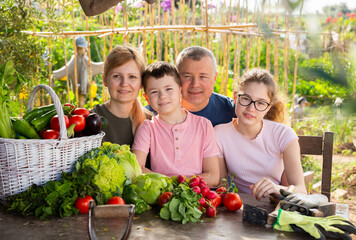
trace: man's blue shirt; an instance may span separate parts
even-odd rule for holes
[[[205,117],[211,121],[213,126],[224,123],[228,123],[228,122],[232,121],[232,118],[236,117],[235,112],[235,105],[233,99],[230,98],[220,94],[216,93],[213,92],[209,99],[209,102],[207,106],[203,109],[197,112],[191,112],[194,114]],[[156,115],[156,113],[152,108],[150,105],[148,105],[144,107],[155,113]]]

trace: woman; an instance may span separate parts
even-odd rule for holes
[[[240,192],[245,192],[250,193],[258,199],[269,196],[275,197],[280,194],[280,189],[287,189],[280,183],[284,169],[287,177],[288,183],[295,186],[295,192],[306,193],[304,182],[303,173],[300,160],[300,149],[297,135],[293,129],[282,123],[284,120],[284,105],[279,98],[277,92],[277,87],[273,78],[268,71],[261,69],[253,69],[243,75],[239,84],[234,92],[235,110],[237,118],[230,123],[219,125],[215,127],[216,139],[221,151],[219,159],[221,172],[221,177],[235,173],[234,181]]]
[[[137,97],[142,86],[142,74],[145,69],[145,65],[143,57],[134,48],[127,46],[117,46],[108,55],[104,64],[103,83],[108,89],[111,98],[103,104],[95,106],[93,111],[102,116],[108,119],[108,126],[104,131],[106,134],[103,140],[122,145],[123,143],[132,146],[135,132],[138,127],[146,118],[150,118],[150,113],[142,107]]]

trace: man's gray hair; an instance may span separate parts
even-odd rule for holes
[[[199,46],[192,46],[186,48],[181,51],[176,60],[176,66],[178,69],[179,71],[180,67],[180,66],[183,62],[185,58],[191,59],[197,61],[198,61],[207,56],[210,58],[214,66],[215,72],[217,72],[217,63],[214,55],[213,52],[206,48]]]

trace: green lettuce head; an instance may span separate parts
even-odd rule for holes
[[[134,184],[138,186],[138,193],[142,199],[146,202],[151,205],[154,205],[158,203],[158,199],[161,194],[168,191],[172,191],[173,187],[171,179],[166,176],[156,173],[146,173],[148,174],[143,174],[139,176],[135,179]]]

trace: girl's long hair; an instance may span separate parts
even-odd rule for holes
[[[130,46],[127,45],[123,46],[116,46],[108,55],[105,61],[104,66],[104,76],[106,79],[111,70],[128,62],[134,60],[138,67],[141,74],[141,85],[142,83],[142,74],[145,69],[145,62],[141,54],[137,50]],[[130,118],[132,122],[132,130],[135,135],[137,129],[146,118],[146,114],[149,115],[149,111],[142,107],[140,102],[137,98],[134,103],[130,112]]]
[[[236,89],[237,93],[241,89],[243,89],[247,85],[252,82],[261,83],[267,86],[268,91],[267,95],[271,98],[272,105],[270,109],[264,117],[264,119],[282,123],[285,123],[285,119],[287,119],[285,116],[285,106],[282,99],[279,95],[278,86],[275,82],[272,75],[266,69],[255,68],[245,73],[244,73]]]

